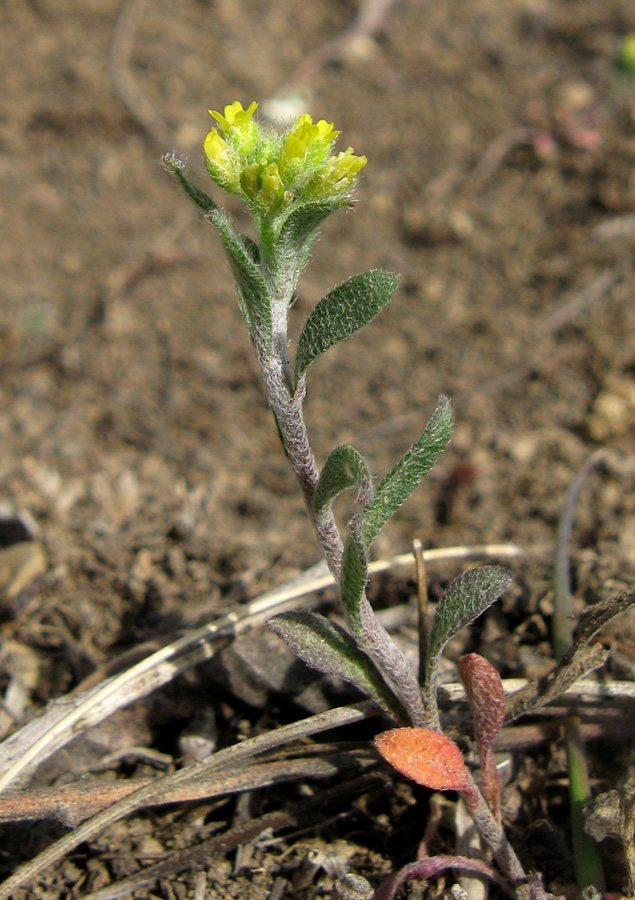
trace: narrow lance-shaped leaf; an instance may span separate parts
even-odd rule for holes
[[[462,657],[459,663],[459,672],[464,685],[473,720],[475,738],[479,752],[481,748],[492,744],[503,725],[505,713],[505,694],[499,674],[487,660],[478,654],[471,653]]]
[[[236,230],[228,214],[190,180],[186,174],[183,162],[173,154],[167,154],[161,158],[164,166],[174,175],[189,198],[205,213],[205,217],[217,230],[224,246],[236,282],[240,307],[246,322],[251,338],[255,345],[268,341],[271,335],[271,317],[265,284],[259,268],[259,248],[253,241]]]
[[[306,664],[321,672],[336,676],[354,685],[380,705],[395,719],[403,722],[407,721],[407,716],[399,701],[395,698],[372,661],[359,649],[354,641],[344,629],[324,617],[314,613],[301,611],[293,611],[275,616],[267,623]]]
[[[221,239],[236,282],[241,310],[246,321],[250,335],[255,346],[269,345],[271,339],[272,330],[271,315],[267,290],[257,259],[257,249],[255,245],[236,230],[228,214],[220,208],[216,208],[206,217],[216,229]]]
[[[368,580],[368,566],[365,552],[355,533],[350,533],[345,545],[342,560],[339,585],[341,601],[343,605],[347,620],[347,624],[354,636],[358,636],[361,632],[360,607],[365,595],[365,591]]]
[[[439,601],[430,634],[423,687],[424,701],[429,709],[436,709],[436,682],[439,662],[442,652],[449,640],[463,628],[471,623],[499,598],[511,581],[511,575],[504,569],[494,566],[486,566],[469,570],[451,582]]]
[[[404,455],[377,487],[374,500],[368,504],[360,515],[360,531],[365,547],[368,548],[386,522],[407,499],[436,462],[450,440],[452,429],[452,411],[450,402],[446,397],[441,397],[438,406],[421,436]]]
[[[358,502],[367,502],[370,498],[372,486],[370,473],[364,459],[356,449],[349,445],[340,445],[331,452],[324,465],[313,498],[313,509],[318,517],[329,509],[335,500],[344,490],[357,486],[359,490]]]
[[[375,270],[352,277],[335,288],[321,299],[309,315],[299,339],[295,367],[296,379],[300,379],[310,364],[325,351],[352,335],[373,319],[392,297],[399,283],[399,277],[392,273]]]
[[[166,169],[174,175],[189,198],[205,213],[210,213],[218,207],[213,199],[206,194],[195,185],[188,177],[185,172],[185,167],[182,160],[172,153],[168,153],[163,156],[161,160]]]

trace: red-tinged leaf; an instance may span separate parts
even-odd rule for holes
[[[434,790],[449,790],[464,791],[470,788],[469,776],[460,751],[457,745],[443,735],[430,729],[410,727],[389,730],[380,734],[375,739],[376,746],[383,758],[405,777]]]
[[[483,793],[490,809],[497,819],[500,817],[500,784],[492,747],[494,739],[503,726],[505,715],[505,694],[498,672],[487,660],[475,653],[469,653],[459,662],[459,670],[474,722],[474,736],[483,774]]]
[[[469,653],[459,662],[459,670],[474,722],[474,736],[480,753],[490,746],[501,729],[505,718],[505,692],[499,675],[493,665],[477,653]]]
[[[436,877],[449,870],[459,871],[463,874],[487,877],[504,890],[510,887],[492,867],[479,860],[455,856],[440,856],[415,861],[405,866],[383,883],[375,892],[370,900],[393,900],[399,888],[410,879],[430,879]]]

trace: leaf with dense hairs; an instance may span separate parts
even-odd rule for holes
[[[342,560],[339,585],[341,601],[345,610],[348,626],[355,636],[360,635],[362,628],[360,617],[360,608],[365,596],[365,592],[368,580],[368,566],[366,554],[363,547],[355,534],[351,532],[345,544]]]
[[[340,445],[331,452],[324,465],[313,498],[313,509],[317,516],[328,511],[335,500],[344,490],[354,487],[359,487],[358,501],[365,502],[369,499],[372,488],[370,473],[365,461],[359,452],[353,447],[349,445]]]
[[[342,628],[321,615],[303,611],[292,611],[272,617],[267,623],[306,664],[321,672],[339,677],[355,686],[382,706],[391,716],[399,721],[407,721],[407,717],[401,705],[395,698],[372,661],[361,651],[348,633]]]
[[[469,706],[472,714],[476,747],[480,760],[483,782],[483,794],[493,814],[498,818],[500,814],[500,783],[495,762],[493,746],[495,738],[502,728],[505,716],[505,694],[499,674],[487,660],[478,654],[471,653],[462,657],[459,663],[459,672],[465,688]]]
[[[435,706],[436,682],[439,662],[442,652],[449,640],[463,628],[472,622],[500,597],[511,581],[511,575],[503,568],[492,566],[485,566],[470,570],[452,581],[440,599],[434,618],[429,640],[423,687],[424,699],[427,705]]]
[[[421,785],[434,790],[447,790],[464,791],[470,788],[470,779],[461,752],[456,744],[439,732],[427,728],[406,727],[389,730],[380,734],[375,738],[376,747],[384,759],[403,775]]]
[[[185,171],[185,165],[181,159],[171,152],[163,156],[161,160],[166,169],[175,176],[184,191],[191,200],[205,213],[209,213],[218,208],[216,203],[190,180]]]
[[[228,214],[218,207],[206,217],[216,229],[221,239],[236,282],[240,306],[246,321],[254,346],[266,346],[270,343],[272,331],[271,314],[267,289],[257,258],[257,247],[236,230]]]
[[[295,285],[305,263],[311,248],[318,234],[321,223],[336,210],[348,204],[340,200],[333,202],[323,202],[311,201],[292,207],[280,228],[278,238],[280,245],[288,249],[289,261],[292,267],[291,277]]]
[[[339,285],[321,299],[309,315],[299,339],[295,367],[296,380],[300,380],[310,364],[323,353],[341,341],[351,336],[374,318],[392,297],[399,283],[399,277],[393,273],[376,270],[372,270],[353,277]]]
[[[360,515],[360,533],[364,544],[367,549],[386,522],[407,499],[436,462],[450,440],[452,429],[452,412],[450,401],[445,397],[441,397],[438,406],[419,439],[410,448],[377,487],[373,501],[367,505]]]

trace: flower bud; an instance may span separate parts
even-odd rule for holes
[[[240,183],[241,161],[237,154],[220,136],[216,128],[208,133],[204,143],[204,151],[206,156],[207,166],[210,176],[223,188],[233,193],[240,192]]]

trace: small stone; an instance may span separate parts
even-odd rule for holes
[[[611,438],[626,434],[635,425],[635,380],[628,377],[609,376],[606,381],[603,389],[596,398],[591,411],[587,419],[587,426],[589,434],[593,439],[601,443]]]
[[[368,881],[361,876],[352,873],[346,875],[335,882],[332,893],[335,900],[368,900],[374,893],[372,888]]]

